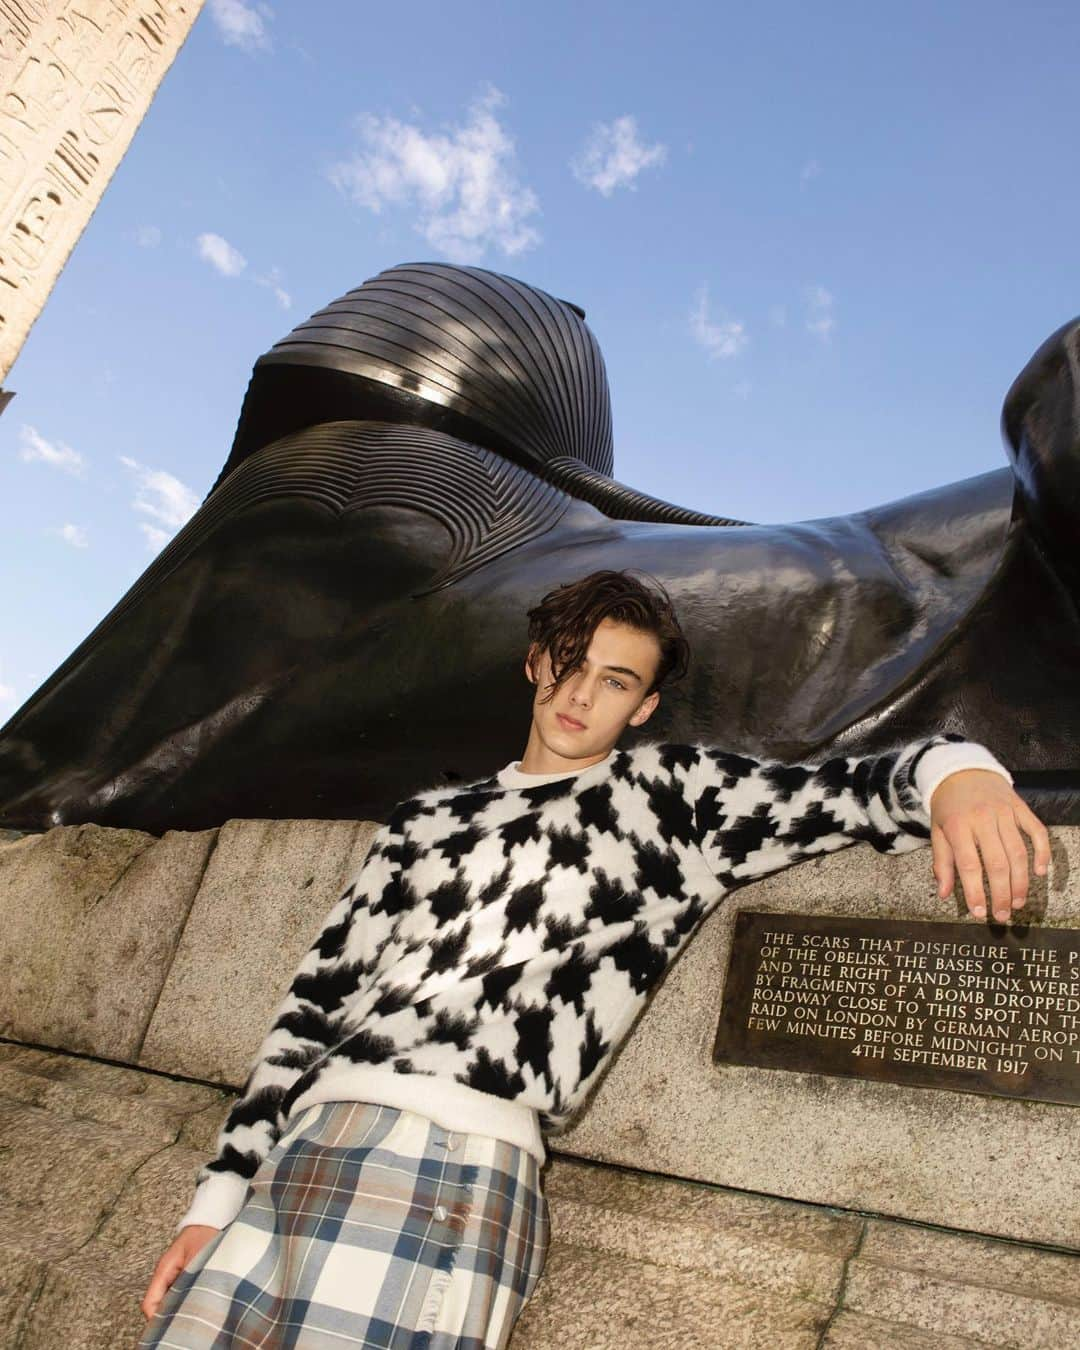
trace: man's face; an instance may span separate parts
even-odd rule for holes
[[[657,671],[662,651],[655,636],[606,618],[596,626],[582,666],[572,673],[545,703],[554,681],[549,653],[532,651],[525,659],[526,676],[537,685],[532,711],[533,731],[550,755],[569,760],[603,757],[614,746],[627,725],[640,725],[651,715],[659,700],[659,692],[646,693]]]

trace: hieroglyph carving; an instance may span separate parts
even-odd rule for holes
[[[140,123],[163,76],[189,32],[204,0],[0,0],[0,380],[6,375],[54,283]]]

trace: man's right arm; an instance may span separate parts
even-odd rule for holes
[[[398,884],[400,839],[390,821],[376,832],[364,862],[327,915],[316,938],[301,961],[257,1053],[240,1094],[219,1131],[216,1155],[197,1171],[194,1199],[173,1232],[193,1224],[222,1228],[236,1216],[247,1198],[250,1181],[282,1133],[284,1122],[279,1115],[281,1103],[297,1078],[335,1044],[339,1014],[374,968],[397,917],[398,906],[388,893]]]

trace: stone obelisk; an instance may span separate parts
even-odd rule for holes
[[[201,8],[204,0],[0,0],[0,381],[6,376],[53,286]]]

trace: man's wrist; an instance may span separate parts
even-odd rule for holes
[[[935,790],[945,778],[956,772],[967,769],[981,769],[990,770],[1004,777],[1011,786],[1014,779],[1007,768],[984,746],[976,742],[964,741],[931,747],[921,756],[914,772],[915,785],[922,799],[926,811],[929,816],[931,799]]]

